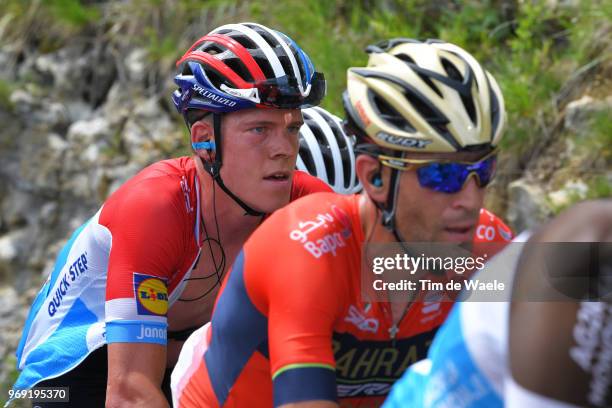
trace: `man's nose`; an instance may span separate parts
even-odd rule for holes
[[[278,129],[273,136],[270,145],[270,153],[273,158],[278,157],[289,157],[297,155],[298,145],[298,138],[297,134],[293,133],[286,129]]]
[[[455,207],[461,207],[471,211],[478,210],[481,208],[484,195],[484,189],[478,186],[476,176],[473,172],[470,175],[460,191],[456,193],[452,205]]]

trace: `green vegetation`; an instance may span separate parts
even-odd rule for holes
[[[2,383],[0,383],[0,405],[4,406],[4,404],[8,399],[9,391],[12,387],[12,386],[18,378],[19,372],[16,367],[16,359],[14,355],[10,355],[1,363],[5,367],[10,367],[10,370]],[[32,406],[26,398],[21,400],[15,400],[15,402],[11,404],[11,408],[23,408]]]
[[[7,110],[12,110],[13,106],[10,100],[10,95],[12,91],[12,87],[10,83],[5,80],[0,79],[0,108]]]
[[[591,123],[591,127],[592,131],[590,139],[592,142],[591,149],[599,152],[603,160],[607,162],[609,167],[612,160],[612,109],[606,109],[608,110],[603,110],[595,115]]]
[[[593,178],[589,184],[589,189],[587,193],[587,198],[592,199],[603,198],[608,197],[612,197],[612,185],[607,177],[599,175]]]
[[[434,6],[427,0],[350,1],[302,0],[283,1],[265,0],[255,2],[186,0],[175,2],[160,0],[134,0],[130,2],[87,3],[77,0],[41,0],[37,1],[5,0],[0,7],[0,14],[11,16],[16,23],[7,28],[7,40],[34,27],[47,27],[39,35],[56,46],[69,41],[74,34],[92,31],[117,37],[113,41],[147,46],[152,61],[175,60],[193,38],[186,38],[186,34],[204,33],[214,25],[237,20],[259,21],[290,33],[313,57],[318,68],[326,73],[330,83],[330,92],[324,106],[341,115],[340,92],[343,87],[346,67],[366,63],[364,46],[389,37],[439,38],[453,42],[468,49],[485,62],[503,86],[512,125],[535,116],[538,109],[549,110],[551,96],[558,91],[570,73],[593,58],[593,34],[612,18],[612,7],[609,2],[593,0],[580,1],[576,7],[567,6],[552,8],[544,1],[525,1],[517,2],[497,0],[447,2],[446,7]],[[516,135],[519,140],[528,134],[520,123],[518,130],[509,132],[510,140]],[[533,124],[528,120],[525,129],[533,129]]]
[[[261,0],[257,1],[219,0],[134,0],[126,2],[87,2],[76,0],[4,0],[0,5],[0,44],[32,42],[44,51],[52,51],[80,36],[104,36],[114,49],[145,47],[150,63],[148,82],[159,85],[171,77],[174,62],[196,38],[219,24],[240,21],[255,21],[286,31],[312,56],[318,70],[324,72],[328,80],[328,94],[322,106],[342,117],[341,94],[345,85],[346,68],[366,64],[367,56],[363,51],[367,45],[392,37],[438,38],[456,43],[473,53],[496,77],[505,95],[508,124],[503,146],[519,156],[542,145],[541,139],[558,119],[559,113],[567,103],[579,95],[596,72],[612,72],[612,3],[604,0],[559,1],[557,7],[545,0],[472,0],[432,2],[428,0],[336,0]],[[603,115],[595,121],[593,141],[604,150],[603,154],[609,159],[612,115]],[[0,84],[0,103],[6,100],[6,87]]]
[[[46,0],[41,3],[50,12],[53,20],[70,27],[80,28],[87,24],[95,22],[100,16],[100,10],[92,6],[84,6],[80,0]]]
[[[90,5],[84,5],[80,0],[32,0],[28,1],[12,0],[6,0],[0,3],[0,15],[9,22],[0,33],[0,46],[7,43],[25,44],[29,42],[36,43],[42,52],[48,52],[56,50],[76,36],[89,30],[100,21],[101,11],[98,6]]]

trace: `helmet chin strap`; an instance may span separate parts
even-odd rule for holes
[[[399,175],[400,171],[392,168],[390,176],[390,184],[391,188],[387,197],[387,201],[384,205],[375,201],[375,204],[380,210],[382,214],[381,224],[392,233],[395,239],[400,245],[405,253],[409,256],[413,256],[413,249],[408,248],[407,243],[400,231],[398,230],[396,220],[397,199],[399,188]],[[429,271],[436,275],[440,275],[444,274],[444,271],[434,269]]]
[[[254,209],[245,203],[225,185],[220,175],[220,171],[222,164],[222,147],[221,124],[221,114],[217,113],[213,113],[213,125],[215,137],[216,153],[214,162],[205,162],[201,157],[200,159],[206,172],[207,172],[225,193],[245,211],[245,215],[261,217],[266,215],[266,213],[258,211]]]
[[[382,204],[375,201],[375,205],[381,210],[382,214],[381,225],[392,233],[397,242],[399,242],[402,246],[404,250],[407,250],[404,243],[405,241],[397,228],[395,215],[397,208],[397,197],[399,189],[399,170],[392,168],[390,176],[390,189],[388,194],[386,203]]]

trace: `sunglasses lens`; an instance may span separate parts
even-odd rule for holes
[[[459,191],[462,186],[462,178],[464,178],[464,172],[461,164],[455,163],[433,163],[426,166],[421,167],[417,169],[417,174],[420,185],[422,186],[439,192],[452,193]]]
[[[488,185],[491,181],[495,175],[496,165],[496,156],[493,156],[481,162],[479,167],[477,171],[480,181],[480,186],[483,187]]]
[[[417,175],[420,184],[423,187],[431,189],[435,191],[447,193],[455,193],[461,190],[471,173],[475,172],[478,176],[477,180],[480,187],[484,187],[489,184],[493,177],[495,171],[496,157],[492,156],[484,160],[474,164],[454,163],[433,163],[417,168]]]

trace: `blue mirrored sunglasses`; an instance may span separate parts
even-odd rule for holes
[[[383,164],[401,170],[415,169],[419,183],[423,187],[431,189],[435,191],[452,194],[460,191],[471,175],[474,175],[478,186],[483,187],[487,186],[494,177],[496,168],[497,152],[494,150],[488,154],[477,162],[463,162],[420,160],[415,160],[385,156],[379,156]]]

